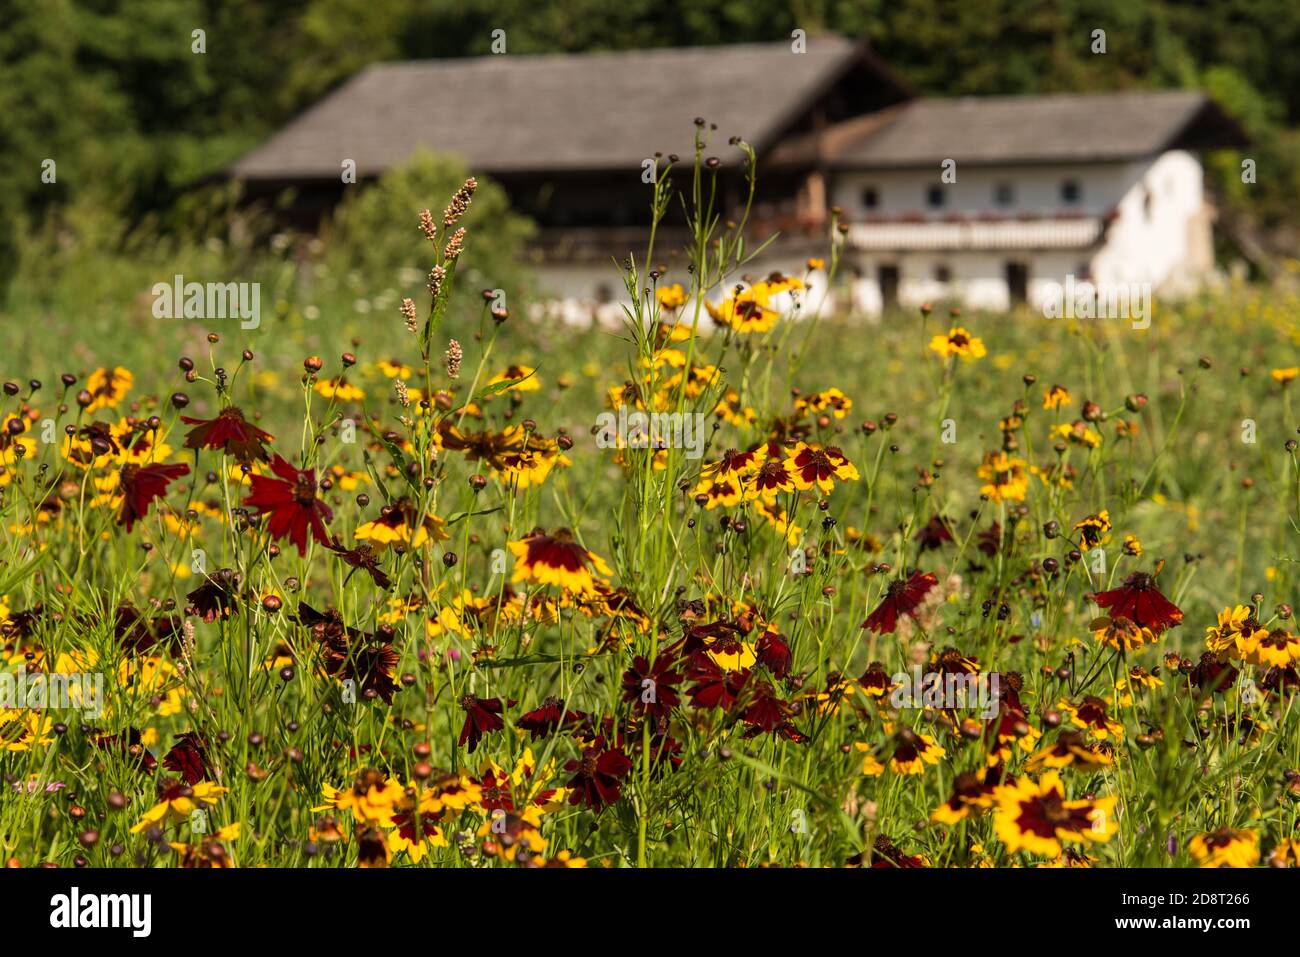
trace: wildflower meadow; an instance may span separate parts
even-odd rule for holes
[[[714,143],[697,127],[695,155],[663,164],[646,197],[657,217],[683,203],[693,240],[672,263],[649,229],[642,252],[609,268],[628,296],[620,325],[584,328],[530,321],[526,309],[457,269],[476,241],[474,178],[382,225],[429,265],[399,289],[378,274],[361,310],[338,295],[310,319],[290,300],[259,328],[134,312],[111,336],[52,342],[30,327],[5,355],[0,462],[0,617],[4,651],[0,844],[10,866],[390,868],[856,867],[911,868],[1295,866],[1300,849],[1299,641],[1293,615],[1300,490],[1293,405],[1300,301],[1252,286],[1156,306],[1149,325],[931,306],[871,323],[819,310],[809,277],[836,283],[843,232],[834,224],[820,255],[756,277],[747,221],[718,215],[707,158],[723,148],[746,153],[751,184],[763,175],[746,143]]]

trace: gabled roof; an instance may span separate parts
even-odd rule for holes
[[[1238,124],[1204,93],[1193,91],[1136,91],[1128,92],[982,97],[913,100],[876,117],[847,121],[824,132],[820,138],[805,136],[791,140],[775,152],[773,162],[807,161],[811,153],[820,161],[839,168],[880,169],[931,166],[950,158],[959,164],[986,165],[1117,162],[1153,155],[1172,149],[1202,149],[1245,145],[1250,141]]]
[[[360,176],[374,175],[400,163],[421,147],[460,154],[472,169],[489,173],[639,170],[643,160],[659,152],[690,156],[696,115],[718,125],[710,140],[710,151],[729,159],[737,151],[725,149],[729,136],[742,136],[761,152],[789,130],[827,90],[854,68],[866,68],[899,98],[912,92],[860,43],[837,37],[809,38],[805,53],[792,53],[791,42],[617,52],[529,56],[507,55],[373,65],[318,103],[230,168],[231,176],[253,180],[338,179],[343,159],[354,159]]]

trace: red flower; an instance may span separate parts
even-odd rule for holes
[[[234,406],[227,406],[216,418],[205,420],[181,416],[181,421],[196,427],[187,434],[184,447],[194,449],[206,448],[223,451],[244,462],[256,459],[266,461],[267,455],[264,444],[273,440],[273,436],[247,422],[241,410]]]
[[[332,518],[332,510],[316,497],[317,487],[314,470],[298,470],[277,454],[270,467],[278,478],[251,475],[252,492],[242,503],[270,515],[268,530],[275,539],[286,538],[299,549],[300,555],[305,555],[309,529],[314,540],[329,545],[325,522]]]
[[[623,700],[632,704],[634,712],[648,714],[657,719],[664,718],[679,704],[680,699],[675,687],[683,679],[681,673],[672,669],[673,660],[669,654],[659,654],[652,669],[644,656],[635,656],[632,667],[625,671],[622,678]]]
[[[581,722],[586,716],[583,712],[567,711],[562,700],[552,697],[546,700],[542,706],[525,714],[515,723],[518,728],[528,731],[532,740],[545,736],[562,727],[570,726]]]
[[[616,802],[621,797],[620,782],[632,769],[632,761],[616,746],[607,746],[604,737],[596,737],[591,744],[583,749],[581,758],[566,763],[565,770],[576,773],[568,783],[573,792],[569,797],[569,803],[574,805],[582,803],[598,812],[607,804]]]
[[[219,617],[224,620],[239,613],[238,577],[232,569],[223,568],[205,579],[204,583],[186,595],[193,611],[186,609],[186,614],[200,614],[204,621],[210,623]]]
[[[169,750],[163,760],[163,765],[166,769],[178,772],[186,783],[192,785],[215,776],[204,741],[197,733],[191,731],[176,736],[177,743]]]
[[[372,548],[368,543],[363,543],[354,548],[350,549],[340,543],[339,539],[335,536],[332,543],[325,547],[338,554],[345,564],[354,569],[360,569],[368,573],[376,585],[381,588],[388,589],[391,585],[391,580],[378,564],[378,557]]]
[[[1109,611],[1111,618],[1127,618],[1141,627],[1146,628],[1157,634],[1181,622],[1184,613],[1158,590],[1154,576],[1143,572],[1134,572],[1128,576],[1118,588],[1094,594],[1091,599],[1100,607]]]
[[[758,640],[755,647],[755,651],[758,662],[769,670],[776,679],[783,679],[789,672],[792,665],[792,653],[784,637],[777,632],[768,630]]]
[[[500,715],[503,709],[502,702],[497,698],[488,699],[478,698],[470,693],[461,698],[460,705],[468,713],[458,740],[459,746],[468,743],[467,753],[473,753],[483,735],[504,728],[504,722]]]
[[[720,707],[725,711],[730,710],[743,690],[751,674],[750,670],[728,672],[723,670],[706,653],[694,656],[688,679],[697,683],[687,692],[694,706],[704,708]]]
[[[919,543],[920,551],[939,549],[944,543],[954,541],[950,528],[942,517],[935,515],[930,519],[928,523],[917,532],[913,539]]]
[[[779,698],[771,687],[765,683],[756,683],[755,697],[742,716],[742,721],[751,726],[743,736],[749,738],[761,733],[776,733],[796,742],[804,741],[804,737],[793,725],[789,719],[792,712],[789,703]]]
[[[390,625],[381,625],[377,635],[346,626],[340,613],[332,608],[320,613],[304,602],[299,602],[298,621],[312,630],[314,636],[322,646],[323,664],[325,672],[338,680],[353,682],[367,699],[378,698],[390,704],[397,689],[393,676],[400,657],[390,641],[393,631]]]
[[[135,522],[144,518],[152,501],[165,494],[167,485],[172,481],[189,474],[189,467],[184,464],[153,464],[142,466],[127,463],[120,471],[120,486],[123,498],[118,520],[119,525],[124,524],[130,533]]]
[[[934,574],[917,572],[909,578],[896,580],[890,583],[884,598],[863,624],[862,628],[868,628],[879,634],[891,633],[896,629],[898,617],[904,613],[915,617],[915,611],[928,593],[938,583]]]

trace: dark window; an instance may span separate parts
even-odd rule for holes
[[[935,281],[945,284],[951,282],[952,275],[950,267],[945,264],[940,264],[935,266],[934,275]]]
[[[1027,300],[1028,280],[1028,266],[1021,262],[1008,261],[1005,265],[1005,275],[1010,302],[1013,306],[1023,303]]]
[[[995,186],[994,193],[994,201],[997,206],[1002,207],[1008,207],[1013,205],[1014,201],[1014,188],[1012,184],[1008,183],[1000,183]]]
[[[927,205],[931,208],[937,209],[944,207],[946,199],[946,192],[942,186],[930,186],[927,192]]]
[[[1082,188],[1078,181],[1073,179],[1067,179],[1061,183],[1061,198],[1064,203],[1070,205],[1077,204],[1082,199]]]
[[[899,269],[896,265],[881,265],[879,269],[879,281],[882,305],[882,311],[890,312],[898,307],[898,295],[900,278]]]
[[[862,192],[862,206],[867,209],[875,209],[878,205],[878,194],[875,187],[865,187]]]

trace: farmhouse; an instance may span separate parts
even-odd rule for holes
[[[354,164],[358,180],[377,177],[422,148],[461,155],[470,168],[501,181],[515,206],[540,224],[530,255],[543,288],[570,319],[611,307],[620,287],[610,260],[643,253],[650,200],[645,161],[675,153],[689,162],[697,115],[714,125],[707,153],[718,156],[720,196],[727,213],[737,213],[743,201],[744,174],[732,135],[752,143],[758,156],[759,188],[752,223],[759,237],[780,234],[751,271],[790,270],[826,249],[830,207],[839,206],[848,225],[842,261],[853,307],[868,314],[945,299],[996,309],[1042,300],[1067,281],[1138,284],[1173,294],[1192,290],[1213,270],[1212,209],[1204,193],[1200,151],[1246,145],[1242,129],[1202,92],[1180,91],[942,99],[920,97],[864,43],[829,37],[796,42],[567,55],[499,56],[372,65],[231,167],[254,197],[294,187],[300,216],[317,216],[343,195],[342,167]],[[658,250],[679,248],[685,238],[682,223],[669,220],[660,231]]]

